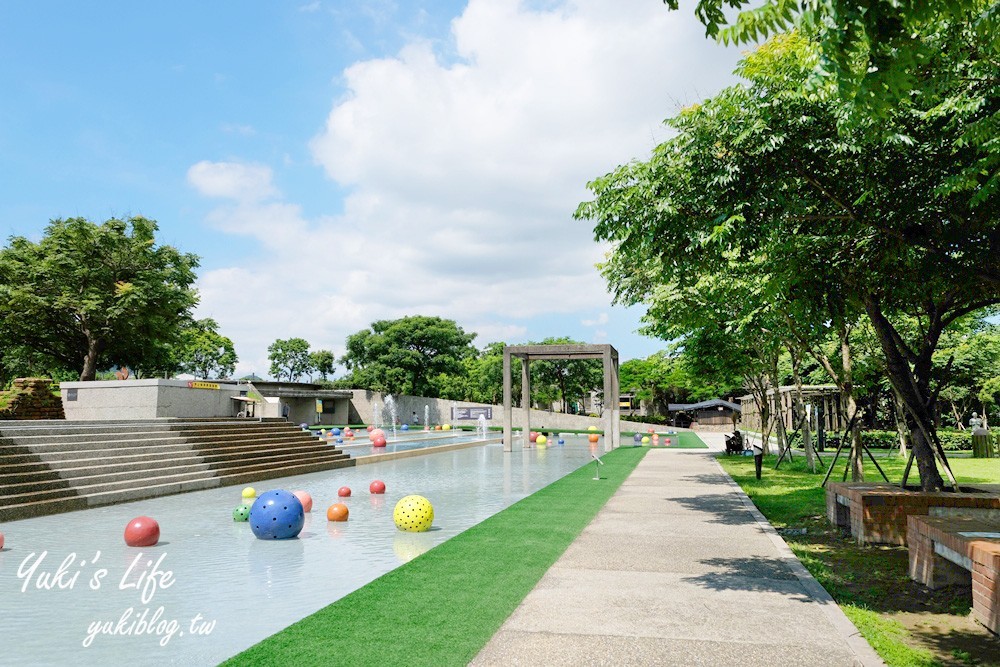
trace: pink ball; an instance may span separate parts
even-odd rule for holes
[[[338,497],[351,497],[351,489],[345,485],[338,490]]]
[[[373,425],[367,425],[366,428],[367,431],[370,432],[374,429]]]
[[[380,436],[375,438],[371,441],[374,447],[385,447],[387,444],[386,439]]]
[[[374,442],[378,437],[385,438],[385,432],[381,429],[375,429],[369,432],[369,438]]]
[[[352,430],[348,429],[344,431],[344,435],[349,438],[351,438],[355,437],[355,433]]]
[[[539,434],[537,432],[531,431],[529,435],[529,441],[533,443],[536,442]]]
[[[2,550],[4,546],[4,542],[5,540],[4,535],[1,531],[0,534],[0,550]],[[383,492],[384,490],[384,484],[383,486]]]
[[[385,494],[386,486],[384,482],[380,480],[374,480],[370,485],[370,492],[373,494]]]
[[[302,504],[304,512],[311,512],[313,501],[312,497],[307,491],[297,490],[292,493]]]
[[[156,545],[160,536],[160,528],[157,522],[152,518],[145,516],[141,516],[135,518],[128,523],[124,532],[124,538],[127,545],[131,547],[147,547]]]

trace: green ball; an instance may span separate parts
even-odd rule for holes
[[[247,504],[243,504],[235,509],[233,512],[233,520],[239,522],[244,522],[248,521],[250,514],[251,506]]]

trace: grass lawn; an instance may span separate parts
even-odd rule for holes
[[[971,585],[931,591],[908,578],[908,553],[904,546],[859,546],[850,535],[829,524],[825,516],[825,490],[819,487],[826,467],[814,474],[809,471],[802,456],[774,471],[775,457],[766,457],[762,480],[755,480],[752,457],[719,457],[720,462],[776,528],[806,528],[806,535],[787,534],[784,538],[801,562],[830,593],[888,665],[924,666],[947,665],[1000,665],[1000,641],[970,618]],[[1000,483],[1000,460],[952,457],[948,457],[959,483],[982,482]],[[901,479],[905,461],[897,456],[877,460],[895,484]],[[866,459],[866,480],[882,480],[870,460]],[[831,479],[839,481],[843,472],[840,461]],[[909,478],[916,484],[916,465]]]
[[[372,665],[465,665],[476,655],[532,588],[604,505],[649,449],[625,447],[603,455],[602,482],[593,481],[594,466],[586,465],[365,586],[230,659],[226,665],[327,665],[331,664]]]

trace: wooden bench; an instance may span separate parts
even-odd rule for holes
[[[994,633],[1000,635],[1000,521],[958,516],[940,517],[912,515],[907,518],[907,544],[909,551],[909,576],[932,589],[954,583],[967,583],[971,574],[974,618]]]
[[[925,493],[916,488],[903,489],[895,485],[880,483],[851,483],[831,482],[826,487],[827,518],[832,524],[848,528],[860,544],[877,543],[907,545],[907,518],[912,515],[948,516],[953,515],[976,515],[989,520],[1000,520],[1000,485],[975,484],[962,486],[962,493],[949,492]]]

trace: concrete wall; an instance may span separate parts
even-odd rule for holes
[[[186,380],[149,379],[82,382],[64,382],[60,384],[60,391],[67,420],[117,420],[150,419],[164,417],[199,418],[234,416],[240,407],[229,398],[239,392],[234,384],[222,384],[219,389],[203,389],[189,388]],[[69,400],[71,390],[75,390],[77,400]]]
[[[493,407],[492,419],[487,420],[487,426],[503,428],[503,406],[432,398],[392,395],[397,407],[398,424],[411,423],[414,411],[423,425],[424,421],[424,407],[428,406],[430,424],[476,425],[478,420],[451,420],[451,407]],[[598,418],[532,409],[530,417],[530,425],[533,430],[550,429],[585,430],[591,425],[603,430],[605,423],[602,418]],[[351,423],[373,423],[373,406],[377,403],[380,407],[385,405],[385,395],[367,390],[354,390],[351,402]],[[621,429],[627,431],[647,431],[651,426],[657,430],[689,430],[672,427],[620,420]],[[512,416],[514,428],[524,428],[524,409],[514,406]],[[388,412],[383,409],[382,423],[389,424]]]

